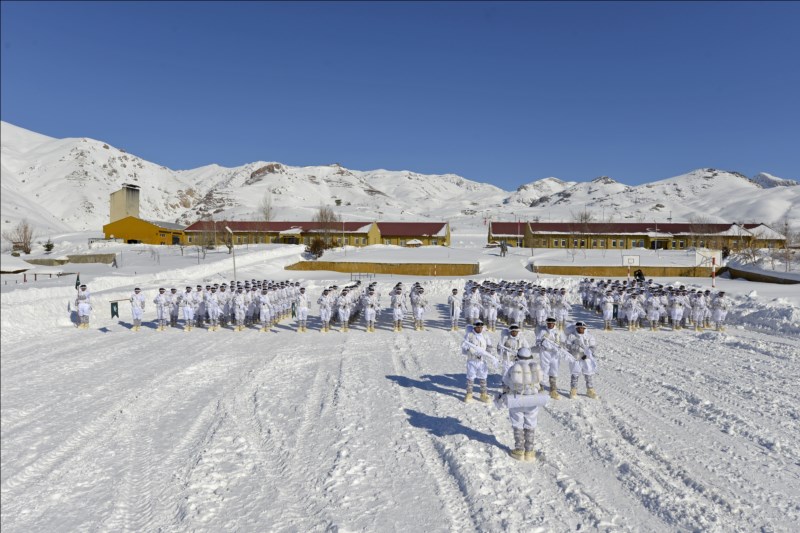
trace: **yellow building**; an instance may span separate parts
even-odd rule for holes
[[[380,234],[380,243],[389,245],[408,246],[427,246],[431,245],[450,246],[450,230],[448,222],[378,222],[377,224]]]
[[[184,244],[184,226],[172,223],[160,221],[148,221],[133,216],[129,216],[104,225],[103,229],[106,239],[122,239],[127,243],[134,244],[175,245]]]
[[[366,246],[380,243],[380,236],[377,225],[373,222],[340,222],[328,225],[316,222],[288,221],[215,221],[201,220],[185,228],[186,244],[197,244],[201,243],[223,245],[230,236],[226,228],[230,228],[234,245],[274,243],[310,245],[313,238],[320,238],[335,246],[345,245],[354,246]]]
[[[787,238],[763,224],[709,223],[704,224],[647,222],[643,223],[548,222],[494,222],[489,225],[488,242],[505,240],[511,246],[521,241],[523,246],[529,248],[626,249],[636,248],[681,250],[691,248],[729,249],[734,251],[746,248],[783,248]]]

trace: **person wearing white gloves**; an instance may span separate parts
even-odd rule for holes
[[[394,329],[395,332],[402,331],[402,323],[406,310],[406,305],[405,298],[400,287],[397,287],[391,297],[390,305],[393,313]]]
[[[538,386],[542,378],[539,366],[534,360],[530,348],[522,347],[515,354],[516,362],[506,370],[502,378],[503,386],[503,392],[495,401],[496,407],[507,407],[514,437],[514,447],[509,454],[516,460],[534,461],[536,457],[534,449],[534,438],[539,408],[547,404],[547,396],[543,394],[538,394]]]
[[[171,308],[171,303],[166,293],[166,289],[162,287],[163,288],[159,288],[159,292],[154,299],[153,302],[156,308],[157,316],[157,331],[165,331],[167,321],[169,319]]]
[[[196,294],[192,292],[192,286],[187,286],[184,293],[179,296],[178,303],[182,312],[185,323],[184,327],[184,331],[190,331],[193,325],[195,309],[197,305]]]
[[[234,293],[230,300],[230,307],[232,310],[234,318],[234,331],[243,331],[247,307],[248,304],[246,295],[243,291],[243,287],[238,287]]]
[[[79,286],[75,301],[75,306],[77,310],[78,318],[78,327],[84,329],[89,329],[89,317],[92,309],[90,292],[85,284]]]
[[[497,354],[502,366],[503,373],[507,372],[510,367],[516,362],[516,354],[522,347],[530,348],[530,343],[520,334],[520,326],[516,324],[511,324],[509,328],[503,331],[497,346]]]
[[[726,299],[724,291],[720,291],[716,297],[711,301],[711,319],[714,324],[717,331],[725,331],[725,321],[730,304],[730,300]]]
[[[307,332],[307,320],[310,302],[306,292],[306,287],[299,287],[299,294],[296,295],[294,300],[297,323],[297,332]]]
[[[596,339],[592,334],[586,331],[586,324],[579,320],[575,325],[574,330],[568,337],[566,343],[567,348],[572,356],[570,363],[571,381],[570,396],[571,400],[577,397],[577,387],[580,375],[583,374],[585,379],[587,390],[587,397],[596,399],[597,395],[593,383],[593,377],[597,370],[596,351]]]
[[[487,403],[489,399],[487,388],[488,368],[488,360],[495,361],[497,360],[491,355],[492,343],[491,339],[487,333],[483,332],[484,323],[479,320],[474,323],[472,328],[468,330],[462,343],[462,353],[466,358],[466,394],[464,399],[465,403],[471,401],[473,396],[473,384],[476,377],[479,381],[480,389],[480,400]]]
[[[374,288],[370,287],[367,292],[367,294],[362,297],[362,305],[364,309],[364,316],[366,324],[366,332],[374,332],[377,315],[379,308],[379,297],[376,293]]]
[[[563,357],[563,346],[566,340],[565,334],[556,328],[557,321],[553,317],[548,317],[545,321],[545,327],[538,332],[535,346],[539,347],[540,363],[542,373],[542,377],[548,376],[550,389],[550,397],[555,400],[560,399],[557,389],[557,379],[559,371],[560,362]],[[543,390],[543,386],[540,386],[540,390]]]
[[[424,294],[424,288],[419,287],[416,292],[414,315],[415,313],[415,330],[424,330],[424,316],[428,306],[428,301]]]
[[[451,322],[451,331],[458,331],[458,326],[459,316],[461,315],[462,307],[461,309],[462,301],[458,294],[458,289],[452,289],[452,294],[448,298],[449,311],[449,315]]]
[[[145,297],[140,288],[136,287],[130,298],[132,316],[133,320],[133,331],[139,331],[145,308]]]

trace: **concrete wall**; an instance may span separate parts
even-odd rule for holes
[[[323,270],[347,273],[365,273],[426,276],[437,276],[458,277],[475,275],[479,273],[479,264],[440,264],[418,263],[375,263],[353,262],[315,261],[304,261],[285,267],[286,270],[299,270],[312,271]]]
[[[770,283],[783,284],[800,284],[798,281],[765,274],[751,272],[743,270],[738,270],[733,268],[727,267],[727,271],[732,279],[741,278],[749,281]]]
[[[539,266],[535,267],[535,272],[542,274],[599,277],[608,277],[613,278],[626,277],[628,273],[627,267],[617,266],[576,266]],[[635,271],[641,269],[645,278],[664,277],[711,277],[711,269],[703,267],[688,267],[631,267],[630,273],[632,277]]]
[[[124,187],[110,195],[110,215],[109,222],[111,223],[129,216],[139,217],[139,189]]]

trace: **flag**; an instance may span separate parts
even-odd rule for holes
[[[80,281],[80,276],[78,272],[76,279],[75,288],[77,290],[79,289],[81,284]]]
[[[119,317],[118,310],[118,303],[116,302],[111,302],[111,318],[117,317],[118,318]]]

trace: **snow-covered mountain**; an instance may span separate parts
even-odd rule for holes
[[[480,225],[484,219],[511,220],[517,217],[545,220],[569,220],[575,213],[590,210],[598,220],[687,220],[700,215],[710,221],[779,221],[793,208],[800,207],[800,188],[796,182],[761,173],[751,179],[738,173],[703,168],[676,177],[637,186],[624,185],[604,176],[587,182],[566,182],[552,176],[520,186],[516,191],[507,191],[486,183],[475,182],[453,174],[426,175],[408,171],[373,170],[361,171],[347,169],[335,163],[323,166],[295,167],[272,161],[259,161],[232,168],[213,165],[178,171],[142,159],[101,141],[86,138],[55,139],[2,122],[2,200],[0,204],[2,230],[8,229],[26,217],[41,235],[101,229],[109,217],[109,195],[126,182],[141,186],[141,217],[188,224],[210,214],[219,219],[252,219],[260,217],[260,205],[269,196],[276,218],[295,220],[311,218],[321,204],[332,206],[347,220],[375,220],[448,219],[455,225]]]
[[[762,172],[749,179],[764,188],[791,186],[798,186],[798,181],[780,178],[767,173]]]

